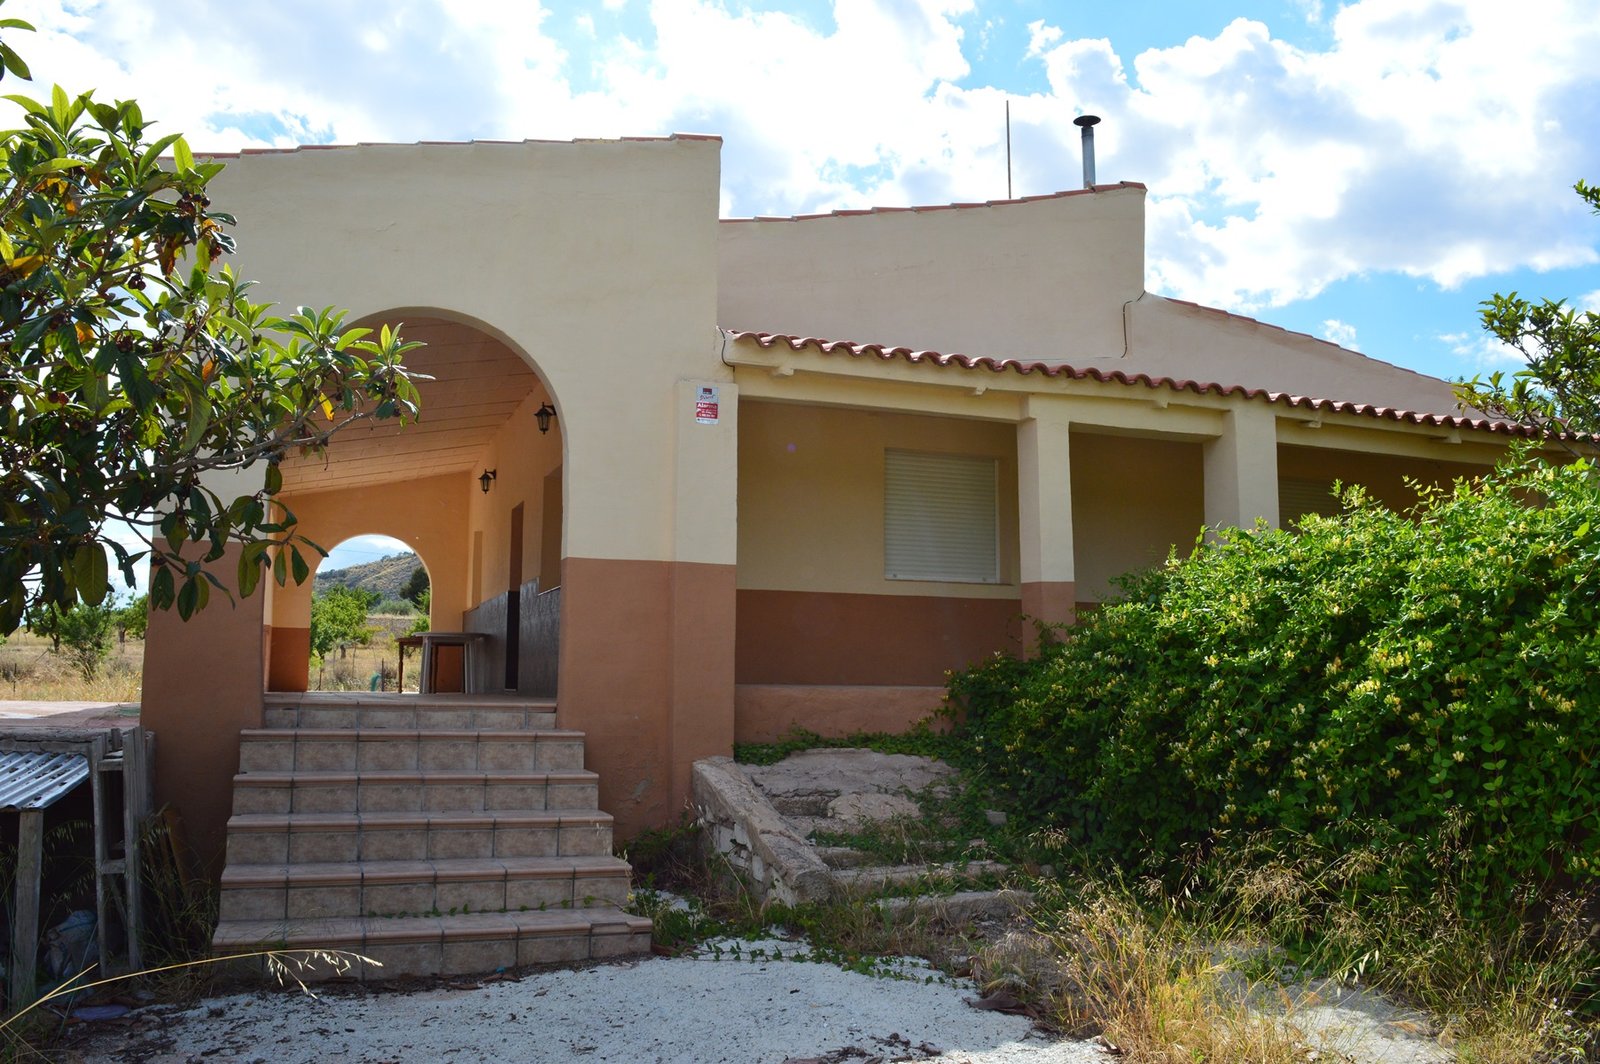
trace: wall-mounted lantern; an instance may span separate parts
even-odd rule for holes
[[[556,416],[556,409],[546,401],[534,414],[541,434],[548,433],[552,419]]]
[[[485,469],[478,479],[480,484],[481,489],[484,494],[489,493],[492,484],[497,478],[497,471],[493,470]]]

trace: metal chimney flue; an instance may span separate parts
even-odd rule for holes
[[[1102,120],[1097,116],[1086,114],[1074,119],[1074,124],[1081,128],[1083,183],[1084,189],[1092,189],[1096,182],[1096,171],[1094,145],[1094,132],[1093,127]]]

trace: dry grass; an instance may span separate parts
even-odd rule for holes
[[[1103,887],[1088,887],[1070,902],[1046,905],[1035,930],[1012,932],[974,958],[974,974],[988,993],[1005,990],[1034,1003],[1048,1022],[1076,1036],[1100,1035],[1129,1064],[1161,1064],[1196,1061],[1250,1061],[1259,1064],[1295,1064],[1317,1057],[1292,1025],[1251,1006],[1258,989],[1214,943],[1227,938],[1231,928],[1193,926],[1168,905],[1141,906],[1127,893]]]
[[[332,651],[320,665],[315,660],[311,663],[309,686],[311,690],[332,691],[380,690],[394,691],[399,653],[394,640],[409,630],[416,617],[408,615],[373,615],[368,618],[368,625],[374,631],[369,643]],[[406,663],[406,691],[417,691],[422,662],[416,652],[409,652]],[[374,677],[379,685],[374,688]]]
[[[0,700],[54,701],[139,702],[141,695],[144,641],[133,639],[115,645],[94,680],[86,682],[64,654],[53,653],[48,639],[21,630],[0,646]],[[415,617],[378,615],[368,619],[375,632],[369,644],[351,646],[342,653],[336,650],[320,666],[312,661],[309,676],[311,690],[348,691],[372,689],[374,675],[380,677],[383,690],[394,691],[398,657],[395,638],[408,631]],[[406,688],[415,692],[420,678],[420,659],[412,652],[406,662]]]
[[[24,631],[10,635],[0,649],[0,700],[137,702],[140,697],[144,647],[143,640],[129,639],[124,643],[114,643],[111,654],[102,665],[95,680],[85,680],[65,655],[52,652],[49,640]]]

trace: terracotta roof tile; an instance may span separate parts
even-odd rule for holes
[[[909,348],[739,330],[723,330],[733,341],[750,340],[767,349],[782,344],[797,352],[810,347],[825,355],[843,354],[856,358],[874,357],[883,361],[900,360],[913,365],[929,364],[995,372],[1013,371],[1023,376],[1036,374],[1055,379],[1089,380],[1204,395],[1235,396],[1309,411],[1357,415],[1409,424],[1496,433],[1509,436],[1536,437],[1542,434],[1536,429],[1506,421],[1419,412],[1365,403],[1333,400],[1218,383],[1088,367],[1080,369],[1067,364],[950,354]]]
[[[966,210],[1051,200],[1130,188],[1146,190],[1144,183],[1123,181],[1119,183],[1006,199],[933,205],[893,206],[835,210],[830,212],[782,216],[763,215],[720,219],[726,223],[769,222],[774,221],[804,221],[816,219],[850,217],[872,214],[915,213],[949,210]]]

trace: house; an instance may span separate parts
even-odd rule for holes
[[[283,497],[308,537],[329,547],[357,533],[394,535],[417,550],[432,577],[432,628],[486,634],[473,687],[557,696],[557,722],[585,733],[601,805],[624,835],[674,821],[686,807],[692,762],[800,725],[825,733],[902,727],[938,705],[944,672],[1021,643],[1025,617],[1060,623],[1108,594],[1113,576],[1192,543],[1202,526],[1274,524],[1328,505],[1332,481],[1358,482],[1397,506],[1413,498],[1406,478],[1432,483],[1486,470],[1518,430],[1462,415],[1448,384],[1310,337],[1144,291],[1144,187],[1125,183],[1002,202],[721,221],[718,138],[682,136],[621,141],[379,145],[243,153],[213,184],[215,199],[239,216],[240,269],[269,300],[336,302],[365,323],[398,322],[427,345],[408,360],[422,374],[423,417],[411,428],[360,424],[319,455],[285,461]],[[242,730],[261,725],[265,693],[306,687],[310,582],[211,607],[187,625],[170,613],[152,618],[145,670],[144,722],[160,736],[156,799],[180,806],[202,854],[220,847]]]

